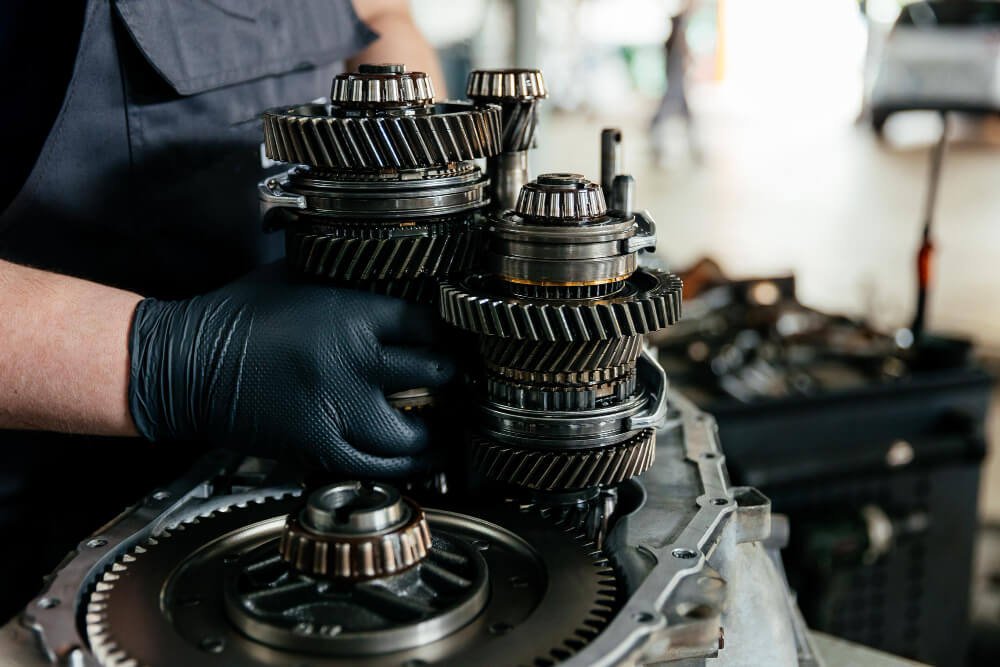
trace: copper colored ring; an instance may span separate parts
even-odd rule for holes
[[[372,534],[321,534],[310,530],[301,523],[297,513],[289,514],[280,542],[279,551],[283,559],[297,569],[312,576],[334,579],[365,580],[396,574],[414,566],[426,557],[431,546],[431,536],[423,510],[409,499],[403,498],[411,510],[409,519],[402,525],[383,532]]]

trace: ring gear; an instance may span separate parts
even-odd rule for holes
[[[193,599],[173,597],[182,577],[213,550],[231,554],[277,541],[285,515],[301,506],[295,498],[254,502],[224,508],[179,525],[141,543],[115,560],[83,603],[86,609],[85,626],[92,650],[101,666],[184,664],[191,667],[232,664],[291,667],[307,663],[316,667],[397,667],[409,660],[431,660],[440,667],[474,664],[548,665],[567,659],[596,637],[613,616],[618,604],[619,582],[608,562],[580,532],[559,530],[536,511],[502,507],[484,508],[473,516],[427,509],[428,520],[435,534],[457,530],[456,526],[474,526],[485,542],[501,535],[522,552],[538,560],[537,588],[526,589],[538,597],[515,622],[496,614],[503,614],[503,596],[525,594],[524,579],[513,573],[492,579],[494,590],[480,618],[434,643],[394,653],[334,656],[271,651],[233,628],[219,602],[211,595]],[[503,545],[496,544],[482,553],[488,558]],[[537,632],[543,622],[548,631]]]

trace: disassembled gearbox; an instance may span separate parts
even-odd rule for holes
[[[531,70],[476,71],[469,77],[468,102],[435,103],[431,79],[400,65],[371,65],[335,78],[329,104],[307,104],[263,113],[266,155],[294,167],[260,184],[264,224],[285,231],[288,266],[308,278],[436,304],[444,321],[475,336],[481,364],[469,373],[468,405],[438,405],[436,409],[462,415],[441,444],[453,453],[446,484],[409,483],[399,488],[372,480],[332,480],[306,488],[300,471],[273,462],[213,451],[185,478],[152,494],[80,545],[2,639],[26,664],[377,666],[465,665],[574,666],[663,664],[818,665],[782,574],[780,521],[772,525],[769,501],[754,489],[730,487],[713,420],[670,389],[663,371],[642,340],[680,318],[681,283],[675,276],[642,266],[639,253],[654,249],[656,229],[649,213],[633,210],[634,180],[618,172],[615,153],[621,132],[604,131],[600,184],[572,172],[529,177],[528,154],[536,139],[538,104],[547,94],[541,72]],[[410,395],[398,404],[408,410],[422,405]]]

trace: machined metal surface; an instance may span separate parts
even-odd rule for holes
[[[477,70],[470,73],[467,83],[467,95],[479,106],[497,105],[500,109],[501,138],[499,152],[487,160],[487,173],[491,183],[493,207],[497,210],[504,210],[514,207],[521,189],[528,181],[528,151],[535,146],[535,135],[538,122],[538,102],[548,96],[547,89],[541,71],[532,69],[505,69],[501,70]]]
[[[481,255],[482,237],[476,221],[466,216],[421,222],[386,223],[378,225],[348,222],[332,222],[312,216],[291,214],[286,226],[286,250],[288,263],[299,272],[344,283],[355,281],[407,281],[424,277],[445,277],[459,275],[477,265]],[[432,296],[436,297],[437,283],[433,283]]]
[[[410,500],[402,498],[393,487],[377,483],[345,482],[318,489],[311,494],[304,509],[298,514],[290,514],[285,523],[278,549],[281,558],[298,570],[315,577],[365,580],[397,574],[416,565],[427,557],[431,544],[431,536],[423,510]]]
[[[564,342],[532,341],[496,336],[481,336],[480,341],[480,353],[488,365],[534,372],[555,373],[579,373],[631,364],[641,354],[643,341],[641,336],[622,337],[611,341],[595,340],[568,343]]]
[[[579,174],[569,173],[546,173],[522,187],[514,210],[523,217],[540,219],[557,224],[561,222],[575,223],[598,219],[608,212],[604,196],[598,185],[589,181]]]
[[[298,168],[268,182],[270,190],[275,195],[304,197],[306,209],[325,217],[365,220],[379,220],[420,216],[440,216],[459,213],[480,207],[488,202],[485,189],[486,181],[481,172],[470,163],[463,163],[463,169],[455,169],[452,175],[427,174],[428,170],[413,170],[424,178],[358,179],[344,178],[343,174]]]
[[[268,157],[277,161],[327,168],[384,169],[415,169],[491,156],[500,151],[500,108],[492,105],[480,106],[457,102],[429,105],[424,113],[389,112],[375,116],[338,116],[332,106],[321,104],[311,104],[273,109],[264,113],[265,150]]]
[[[381,107],[410,107],[423,106],[432,103],[435,95],[432,80],[424,72],[407,72],[405,65],[388,64],[384,65],[362,64],[356,73],[349,72],[340,74],[334,77],[330,98],[332,104],[350,108]]]
[[[473,439],[473,468],[489,480],[540,491],[556,491],[613,486],[649,470],[655,459],[655,430],[645,429],[620,443],[587,448],[555,449],[530,449],[526,447],[506,445],[480,436]]]
[[[441,313],[445,321],[457,327],[482,335],[528,340],[573,342],[599,340],[611,340],[648,334],[674,323],[680,319],[682,282],[674,275],[640,269],[629,278],[621,291],[609,298],[587,301],[548,302],[503,295],[495,279],[482,275],[472,275],[459,283],[443,282],[441,288]]]
[[[474,621],[489,601],[488,565],[481,551],[466,541],[448,534],[446,525],[454,518],[443,515],[434,519],[437,526],[445,526],[425,561],[406,572],[338,587],[335,591],[323,579],[314,579],[290,569],[276,553],[274,540],[267,541],[232,562],[219,564],[206,554],[177,586],[195,590],[223,570],[225,611],[230,621],[243,633],[265,645],[296,652],[347,656],[396,652],[438,641]],[[530,562],[519,567],[533,567]]]
[[[480,70],[475,70],[468,76],[466,93],[470,99],[497,100],[511,101],[544,99],[549,95],[541,71],[536,69],[512,69]]]
[[[427,510],[431,530],[452,542],[437,554],[448,566],[410,572],[417,578],[429,577],[439,589],[451,584],[464,590],[444,610],[420,610],[420,594],[409,605],[401,590],[420,591],[420,582],[384,579],[347,592],[316,588],[314,580],[282,571],[276,549],[286,515],[299,507],[299,500],[264,501],[209,514],[120,554],[86,602],[88,634],[97,664],[185,665],[392,665],[430,663],[441,665],[490,664],[530,664],[567,658],[593,638],[613,614],[616,591],[614,573],[579,533],[560,531],[536,512],[501,506],[478,510],[475,517],[438,510]],[[489,576],[490,596],[485,602],[476,581],[476,557],[467,547],[477,551]],[[292,603],[311,599],[324,604],[289,607],[296,612],[279,614],[281,595],[291,595]],[[343,616],[343,609],[329,603],[339,595],[349,600],[348,608],[368,610],[360,616]],[[323,622],[325,608],[349,627]],[[456,568],[458,559],[473,560],[472,569]],[[248,570],[259,576],[256,582],[247,581]],[[285,646],[294,635],[296,650]],[[462,582],[448,575],[449,566]],[[249,629],[250,638],[236,628]],[[277,574],[264,571],[278,566]],[[408,631],[391,631],[405,625]]]

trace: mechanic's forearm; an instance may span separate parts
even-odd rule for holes
[[[135,435],[136,431],[128,408],[127,397],[129,373],[128,335],[134,309],[141,297],[136,294],[70,277],[24,267],[0,260],[0,428],[35,429],[102,435]]]
[[[354,0],[355,8],[362,21],[378,34],[379,38],[347,63],[349,70],[354,70],[361,63],[404,63],[410,71],[421,71],[427,73],[434,83],[436,99],[447,99],[444,75],[438,58],[434,50],[421,33],[414,22],[410,12],[408,0]]]

